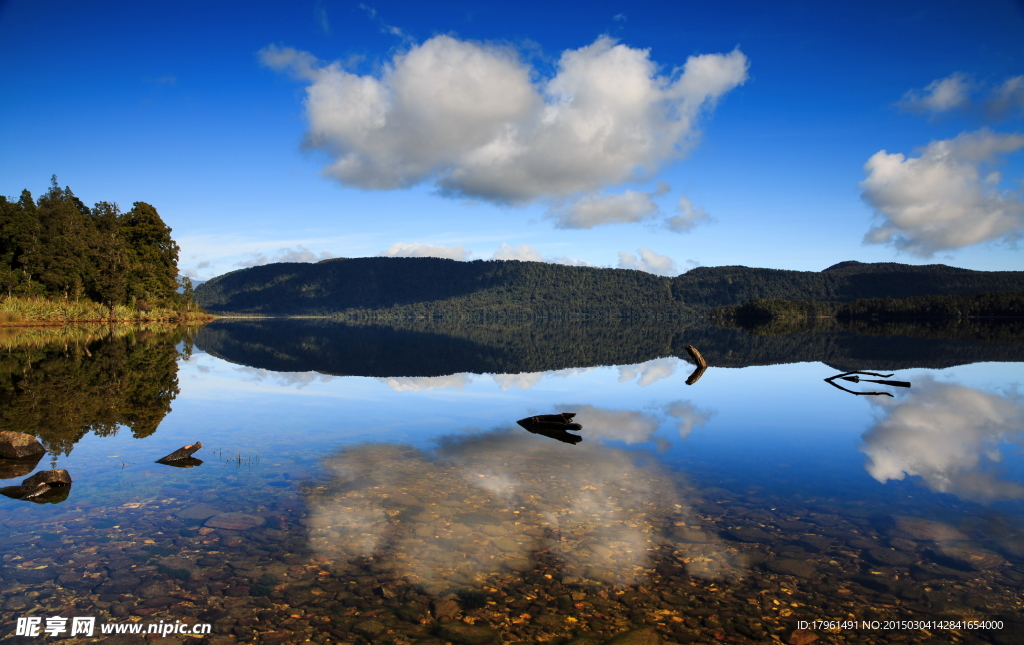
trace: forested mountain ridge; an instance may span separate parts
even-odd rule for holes
[[[552,317],[598,315],[616,317],[678,316],[688,309],[672,295],[671,280],[639,271],[566,266],[534,262],[504,261],[482,261],[464,262],[435,258],[370,257],[366,258],[324,260],[318,263],[284,263],[264,265],[232,272],[211,280],[196,289],[196,299],[207,311],[272,315],[343,315],[405,318],[423,316]]]
[[[806,300],[843,302],[872,298],[904,298],[929,295],[963,295],[989,291],[1024,291],[1024,272],[1014,271],[994,272],[976,271],[939,264],[918,266],[895,263],[863,263],[850,261],[834,265],[820,272],[793,271],[736,266],[714,267],[698,267],[673,279],[673,294],[688,305],[703,308],[743,304],[754,299]]]
[[[967,294],[985,291],[1024,291],[1024,272],[982,272],[940,265],[915,266],[893,263],[866,264],[846,261],[819,272],[778,270],[737,266],[697,268],[671,279],[638,271],[501,260],[464,262],[435,258],[370,257],[326,260],[316,263],[276,263],[243,269],[214,278],[196,289],[196,302],[210,312],[258,315],[306,315],[391,318],[442,317],[492,317],[553,318],[587,316],[630,318],[675,317],[703,312],[717,306],[742,304],[754,298],[776,298],[842,302],[870,298]]]

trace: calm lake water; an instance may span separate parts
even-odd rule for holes
[[[65,642],[143,642],[142,636],[101,636],[100,625],[208,623],[207,643],[336,642],[382,645],[510,642],[594,645],[633,629],[618,645],[669,643],[1024,643],[1024,398],[1024,343],[966,332],[951,341],[935,330],[903,330],[908,335],[872,336],[840,331],[771,335],[712,328],[481,326],[448,329],[427,324],[400,328],[268,320],[218,321],[194,333],[141,333],[7,350],[0,385],[0,429],[35,433],[51,451],[34,467],[0,471],[2,486],[15,486],[37,469],[66,468],[74,481],[67,499],[41,504],[0,496],[0,639],[29,643],[44,637],[16,636],[19,618],[96,617],[95,634]],[[574,445],[522,429],[517,418],[574,411],[582,440]],[[836,380],[853,392],[884,391],[893,395],[855,395],[822,380],[851,369],[878,372],[912,387]],[[195,467],[177,469],[154,460],[195,441],[203,442]],[[693,385],[685,344],[697,345],[711,366]],[[200,642],[173,632],[158,643]]]

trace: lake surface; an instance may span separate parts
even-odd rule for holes
[[[864,335],[841,330],[773,335],[707,327],[477,326],[450,328],[427,323],[394,327],[305,321],[265,320],[215,322],[194,333],[153,331],[6,349],[0,385],[0,429],[35,433],[51,451],[34,469],[4,470],[0,486],[14,486],[37,469],[66,468],[74,480],[67,498],[41,504],[0,496],[0,640],[38,642],[16,634],[18,618],[93,616],[97,634],[66,642],[143,642],[139,636],[99,636],[99,624],[210,623],[205,642],[442,643],[534,642],[595,644],[634,629],[622,643],[654,643],[649,627],[665,642],[1024,643],[1024,398],[1024,343],[966,332],[902,329],[904,335]],[[582,426],[575,444],[524,430],[517,418],[570,411]],[[175,468],[154,461],[196,440],[204,444],[195,467]],[[912,387],[834,380],[859,396],[822,380],[854,369],[890,375],[859,378],[910,383]],[[693,385],[686,344],[698,347],[711,365]],[[198,641],[172,633],[162,643]]]

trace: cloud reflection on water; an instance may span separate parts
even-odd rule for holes
[[[461,390],[473,381],[467,373],[458,373],[444,376],[432,377],[399,377],[379,378],[378,380],[397,392],[406,391],[420,391],[449,388]]]
[[[651,360],[640,364],[619,366],[619,382],[627,382],[639,377],[638,384],[642,386],[648,386],[660,380],[673,375],[681,361],[674,357],[668,357]]]
[[[735,576],[739,571],[737,550],[724,546],[716,534],[702,531],[690,507],[696,500],[678,476],[642,454],[595,443],[567,447],[514,428],[445,438],[434,453],[392,444],[365,444],[344,449],[326,462],[337,478],[323,491],[309,494],[311,546],[334,561],[374,555],[401,576],[430,585],[476,585],[490,576],[528,570],[538,562],[556,560],[563,575],[619,583],[632,583],[643,578],[654,549],[670,548],[693,575],[711,578]],[[642,416],[622,418],[646,433],[650,423]],[[685,543],[675,537],[682,526],[686,533]]]
[[[1003,458],[1002,444],[1009,442],[1020,444],[1024,430],[1024,403],[1019,398],[995,394],[959,385],[937,382],[928,375],[914,383],[912,390],[892,399],[877,398],[871,401],[884,415],[863,436],[864,444],[861,449],[868,457],[865,466],[870,475],[880,482],[904,479],[907,475],[920,477],[926,486],[934,491],[953,494],[968,500],[989,501],[1024,498],[1024,485],[1002,479],[999,464]]]
[[[298,390],[316,382],[327,383],[336,377],[314,371],[302,372],[281,372],[249,367],[232,368],[237,372],[248,374],[253,381],[260,382],[270,379],[282,386],[287,387],[295,386]],[[209,367],[205,370],[200,366],[199,371],[209,371]]]

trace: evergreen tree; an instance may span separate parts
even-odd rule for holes
[[[125,273],[127,254],[120,233],[120,213],[117,205],[105,202],[95,204],[92,214],[92,220],[97,233],[94,238],[96,242],[95,255],[97,262],[97,276],[94,293],[90,294],[96,301],[106,305],[113,311],[114,306],[124,302],[127,284]]]
[[[95,282],[96,268],[92,261],[91,244],[94,230],[88,218],[89,209],[71,192],[70,188],[60,189],[54,175],[50,190],[38,200],[37,210],[40,227],[40,265],[37,279],[42,283],[48,292],[61,295],[65,298],[77,299],[84,294],[87,284]]]
[[[135,202],[132,209],[120,218],[120,235],[128,255],[128,271],[127,296],[130,301],[145,300],[153,304],[173,305],[177,300],[177,266],[179,247],[171,237],[171,230],[162,220],[154,207],[144,202]]]

